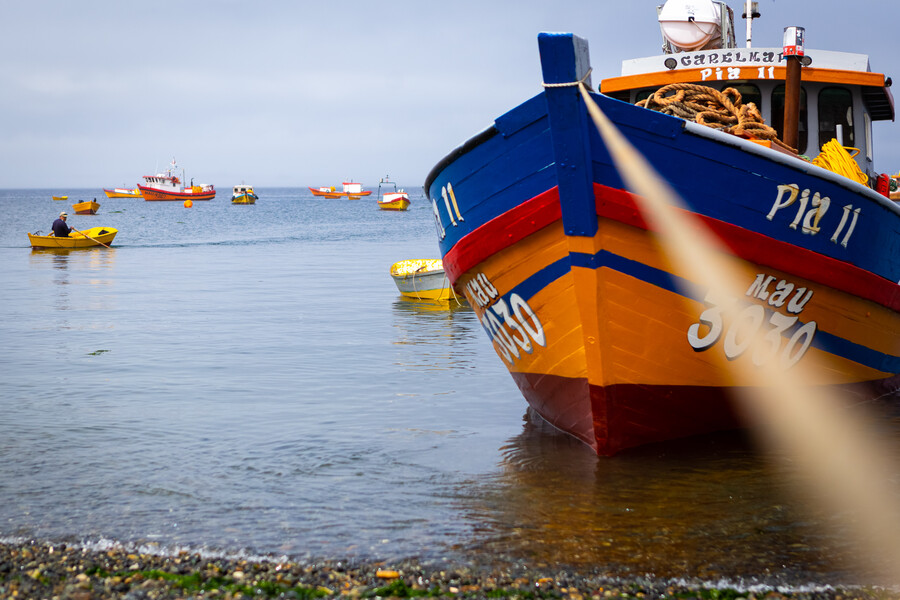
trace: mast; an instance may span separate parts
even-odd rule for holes
[[[805,31],[803,27],[784,27],[783,53],[786,64],[784,123],[783,142],[793,148],[799,148],[799,119],[801,83],[802,79],[801,70],[801,61],[805,53],[804,48]]]
[[[742,16],[746,19],[746,48],[752,48],[752,23],[753,19],[761,17],[758,8],[758,1],[746,0],[744,12]]]

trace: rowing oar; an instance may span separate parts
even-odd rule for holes
[[[73,229],[72,227],[72,231],[74,231],[95,242],[105,247],[110,248],[110,246],[94,238],[89,236],[85,233],[81,231]]]

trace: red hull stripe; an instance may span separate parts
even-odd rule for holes
[[[554,187],[487,222],[459,240],[444,257],[444,269],[450,281],[454,282],[464,272],[496,253],[519,242],[529,235],[561,219],[561,211],[558,194],[558,189]]]
[[[554,375],[511,372],[509,372],[528,401],[545,420],[590,445],[600,455],[611,456],[626,448],[714,431],[743,427],[747,423],[741,419],[740,407],[735,400],[742,389],[701,386],[670,386],[627,384],[616,384],[604,387],[590,385],[582,378],[566,378]],[[861,382],[839,386],[851,397],[876,397],[896,388],[898,376],[887,380]],[[570,399],[585,394],[585,387],[589,388],[591,414],[575,427],[571,427]]]
[[[900,311],[900,286],[879,276],[844,262],[748,230],[716,219],[700,216],[703,221],[735,255],[752,262],[778,269],[877,303],[896,311]],[[558,198],[558,190],[554,187],[486,223],[461,239],[444,257],[444,268],[451,282],[455,282],[460,275],[494,254],[517,243],[529,235],[562,218]],[[594,183],[597,212],[599,216],[646,230],[647,226],[630,193]]]

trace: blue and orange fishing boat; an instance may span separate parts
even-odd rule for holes
[[[799,31],[784,31],[798,40],[781,48],[751,48],[749,16],[747,48],[735,46],[733,14],[724,2],[671,0],[657,13],[664,36],[664,55],[625,61],[621,75],[601,80],[598,93],[592,89],[588,42],[570,34],[539,34],[544,91],[508,112],[439,162],[427,177],[424,188],[432,201],[444,269],[457,292],[465,295],[527,402],[549,423],[586,443],[600,455],[612,455],[626,448],[744,425],[734,400],[735,390],[764,387],[763,377],[732,372],[725,365],[744,362],[752,370],[766,362],[787,370],[811,363],[815,385],[878,396],[900,387],[900,211],[885,187],[889,178],[873,168],[872,122],[894,119],[893,101],[885,75],[870,71],[866,55],[804,49]],[[682,212],[706,225],[723,244],[723,255],[740,273],[741,298],[718,298],[665,254],[643,208],[642,196],[627,187],[606,140],[592,121],[593,104],[684,201]],[[749,352],[743,340],[749,328],[766,333],[768,353]],[[722,306],[737,303],[741,319],[724,321]]]

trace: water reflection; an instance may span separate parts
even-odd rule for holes
[[[73,249],[51,248],[35,248],[30,251],[30,262],[32,266],[39,267],[44,264],[49,264],[55,268],[67,268],[70,264],[75,267],[96,269],[97,268],[110,268],[115,264],[116,248],[91,248]]]
[[[105,298],[94,294],[78,294],[76,289],[83,284],[90,286],[106,286],[112,283],[111,273],[115,265],[115,249],[97,248],[88,249],[32,249],[29,255],[30,264],[38,273],[45,269],[50,274],[54,289],[51,294],[54,301],[54,309],[62,311],[73,310],[73,297],[84,298],[84,308],[99,310],[106,308]],[[40,277],[36,281],[41,282]]]
[[[469,362],[472,345],[478,343],[480,333],[474,312],[465,304],[404,298],[400,298],[392,304],[393,323],[396,333],[394,344],[401,346],[412,346],[415,351],[402,354],[403,366],[415,368],[445,368],[456,367]]]
[[[792,464],[779,456],[763,454],[742,432],[728,432],[638,448],[611,459],[596,457],[585,445],[555,430],[534,413],[527,413],[522,432],[504,444],[498,474],[489,481],[474,483],[464,493],[465,517],[478,533],[464,550],[500,561],[526,561],[537,564],[598,567],[613,575],[631,576],[651,573],[660,577],[688,577],[706,580],[722,578],[769,583],[811,581],[822,583],[847,583],[851,573],[846,567],[852,548],[844,537],[824,533],[823,522],[836,517],[816,512],[794,500],[786,483]]]

